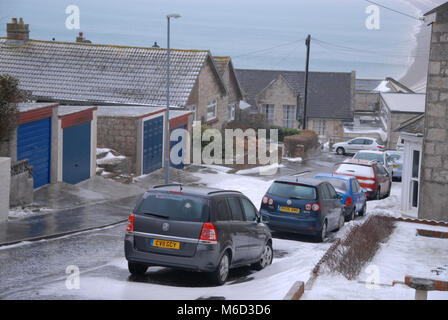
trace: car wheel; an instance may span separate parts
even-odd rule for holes
[[[273,252],[272,245],[270,242],[265,245],[265,246],[260,260],[256,263],[252,265],[253,268],[257,270],[261,270],[272,263],[273,257]]]
[[[211,277],[213,282],[218,285],[221,285],[225,283],[227,279],[229,274],[230,264],[230,258],[228,253],[226,252],[221,258],[221,259],[215,271],[211,273]]]
[[[364,216],[366,213],[366,203],[365,203],[362,210],[361,211],[358,215],[360,216]]]
[[[336,231],[338,231],[344,226],[345,222],[345,218],[343,214],[341,214],[339,218],[338,227]]]
[[[143,264],[131,262],[128,262],[128,269],[129,271],[132,275],[141,276],[145,274],[147,270],[148,266],[147,266]]]
[[[355,215],[356,207],[354,207],[350,217],[350,220],[348,221],[352,221],[355,220]]]
[[[317,242],[323,242],[326,237],[327,233],[327,221],[325,220],[323,224],[321,232],[318,234],[317,234],[315,238]]]
[[[339,147],[336,149],[336,153],[339,155],[345,155],[345,149],[343,147]]]

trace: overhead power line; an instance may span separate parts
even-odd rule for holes
[[[263,49],[257,50],[242,54],[238,55],[232,57],[233,59],[245,56],[253,55],[254,54],[271,50],[281,47],[290,45],[295,43],[300,42],[305,40],[305,38],[297,40],[296,40],[284,43],[274,46]]]
[[[397,10],[386,6],[376,2],[369,0],[363,0],[369,3],[374,4],[385,9],[386,9],[410,18],[421,21],[424,21],[424,18],[422,18],[416,17],[411,15]]]

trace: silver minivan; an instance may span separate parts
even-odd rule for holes
[[[149,266],[162,266],[197,271],[207,272],[213,282],[220,285],[226,281],[229,273],[229,269],[250,264],[256,269],[262,269],[272,263],[273,258],[272,237],[268,227],[264,224],[258,211],[249,199],[240,192],[207,188],[176,185],[164,185],[155,187],[146,192],[137,203],[129,218],[124,247],[130,273],[136,275],[141,275],[145,274]]]

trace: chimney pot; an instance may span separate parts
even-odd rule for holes
[[[6,29],[7,31],[7,39],[12,40],[25,40],[25,41],[29,39],[29,26],[28,24],[24,24],[23,18],[20,18],[19,23],[17,23],[17,18],[12,18],[11,23],[7,23]]]

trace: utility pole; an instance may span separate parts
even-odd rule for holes
[[[307,47],[306,66],[305,75],[304,102],[303,121],[302,129],[307,129],[307,106],[308,86],[309,64],[310,48],[311,39],[311,35],[309,35],[306,39],[305,43]]]

